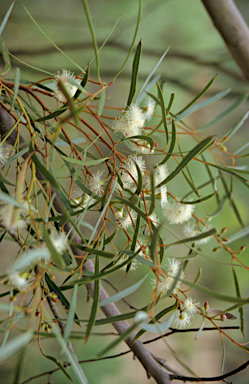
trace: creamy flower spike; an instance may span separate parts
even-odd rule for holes
[[[194,299],[190,297],[188,297],[184,302],[184,307],[185,311],[186,311],[190,314],[194,315],[198,310],[198,308],[197,307],[201,304],[197,302],[196,303],[195,299]]]
[[[190,325],[191,317],[191,315],[186,311],[180,311],[178,308],[175,312],[174,319],[172,325],[174,325],[178,328],[183,329],[181,328],[185,328]]]
[[[147,108],[145,112],[145,116],[148,121],[152,118],[153,112],[154,114],[156,104],[155,103],[151,98],[149,98],[147,103],[145,107],[146,108]]]
[[[93,174],[93,176],[89,178],[89,187],[91,191],[95,194],[99,196],[103,193],[103,189],[102,187],[104,183],[104,171],[97,171],[97,172]]]
[[[126,160],[122,166],[123,170],[122,168],[119,173],[123,183],[124,187],[125,188],[129,189],[136,188],[136,185],[135,180],[137,183],[138,179],[138,174],[136,166],[136,163],[141,172],[142,173],[144,172],[146,168],[145,161],[140,157],[135,156],[131,156]]]
[[[13,287],[18,289],[19,290],[25,290],[27,287],[27,280],[23,277],[17,272],[11,272],[9,275],[9,280],[13,286]]]
[[[20,229],[25,227],[29,216],[29,206],[27,202],[23,202],[23,208],[19,208],[11,204],[5,203],[1,206],[0,207],[0,219],[1,223],[5,228],[12,229]]]
[[[166,165],[159,165],[154,171],[154,182],[155,186],[159,185],[161,182],[165,180],[169,173],[168,168]],[[163,208],[167,206],[168,202],[167,193],[167,189],[166,185],[164,185],[160,187],[155,189],[155,193],[158,194],[160,194],[160,199],[161,207]],[[151,185],[150,180],[147,176],[146,183],[146,185],[149,190],[151,189]]]
[[[164,292],[166,293],[170,291],[172,287],[175,282],[175,278],[178,274],[181,268],[181,263],[177,260],[173,258],[168,258],[166,263],[167,269],[167,274],[160,274],[158,287],[158,291],[159,293]],[[172,292],[174,294],[176,294],[179,287],[180,287],[181,282],[182,281],[178,280]],[[155,288],[157,283],[156,279],[152,279],[152,284]],[[179,277],[181,280],[184,276],[184,273],[182,270]]]
[[[176,203],[166,205],[164,208],[163,214],[166,216],[170,223],[171,224],[180,224],[187,221],[191,218],[194,209],[194,205],[188,204],[182,204],[178,202],[174,202]]]
[[[155,227],[158,227],[160,223],[160,221],[156,214],[154,212],[149,216],[148,216],[149,218],[153,223]]]
[[[67,236],[65,232],[58,233],[54,231],[54,232],[51,233],[50,239],[54,247],[57,251],[57,252],[61,254],[61,253],[67,249]]]
[[[77,86],[72,84],[67,81],[67,79],[71,78],[76,80],[76,82],[80,84],[81,80],[75,78],[74,73],[72,73],[69,71],[63,68],[62,73],[59,71],[58,70],[54,80],[56,82],[56,86],[54,96],[58,101],[62,103],[66,103],[66,98],[59,88],[57,84],[59,79],[63,79],[66,80],[64,84],[65,84],[67,90],[71,98],[72,97],[73,97],[78,89]]]
[[[142,133],[141,130],[145,122],[145,116],[142,110],[135,104],[131,104],[131,105],[126,112],[122,115],[120,119],[115,120],[112,126],[112,128],[116,131],[120,131],[125,137],[129,137],[139,135]]]
[[[136,218],[137,214],[132,209],[130,212],[130,216],[127,212],[127,215],[122,214],[124,215],[122,217],[118,217],[117,222],[119,227],[124,228],[122,229],[127,229],[132,226],[132,222],[133,220],[133,223]]]

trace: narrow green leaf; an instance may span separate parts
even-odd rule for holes
[[[198,282],[202,275],[202,270],[199,266],[199,269],[194,281],[194,285],[195,284]]]
[[[232,235],[228,237],[228,241],[225,243],[231,243],[239,239],[248,235],[249,233],[249,226],[246,227],[240,230]]]
[[[181,200],[180,203],[185,204],[190,204],[194,205],[202,202],[208,200],[218,193],[218,191],[216,191],[208,195],[203,197],[196,200],[191,200],[185,201]]]
[[[88,166],[96,165],[101,163],[109,159],[107,158],[95,159],[90,161],[86,161],[75,158],[73,158],[61,155],[61,157],[65,160],[70,163],[78,164]]]
[[[53,280],[51,280],[47,272],[45,274],[45,279],[47,284],[50,291],[56,293],[57,296],[67,313],[70,307],[70,304],[68,300],[64,295],[61,290],[61,288],[59,288]],[[75,323],[79,325],[80,325],[77,314],[75,312],[74,319]]]
[[[156,255],[157,240],[159,233],[160,227],[158,226],[153,232],[151,239],[151,242],[149,247],[150,249],[150,257],[155,265],[156,265],[158,261]]]
[[[176,308],[176,304],[173,305],[169,307],[168,307],[157,314],[149,323],[150,324],[155,324],[157,322],[164,316],[168,313],[175,310]],[[136,335],[134,338],[133,343],[139,338],[147,331],[144,330],[140,330]]]
[[[97,355],[99,357],[107,353],[107,352],[115,347],[124,340],[126,340],[131,333],[136,329],[139,324],[137,322],[132,325],[117,338],[105,348]]]
[[[88,0],[82,0],[87,20],[91,35],[94,49],[96,62],[96,70],[98,79],[101,84],[100,73],[100,67],[99,56],[99,52],[96,38],[95,31],[93,25],[91,16],[87,1]]]
[[[63,336],[66,342],[67,342],[71,331],[75,316],[75,311],[77,299],[77,295],[78,285],[76,284],[73,289],[72,296],[70,301],[70,305],[69,309],[68,316]]]
[[[14,103],[16,99],[18,93],[20,81],[20,68],[17,67],[16,69],[14,85],[14,93],[12,101],[11,108],[13,108]]]
[[[222,181],[223,186],[225,190],[226,196],[229,201],[232,208],[235,214],[238,221],[242,228],[245,227],[244,223],[242,219],[236,204],[235,203],[233,198],[232,197],[230,192],[229,191],[225,178],[224,178],[222,173],[219,171],[221,181]]]
[[[0,27],[0,35],[1,35],[8,20],[14,5],[14,1],[13,1],[6,14],[5,15]]]
[[[20,355],[19,361],[18,361],[15,373],[15,376],[13,384],[21,384],[24,371],[25,367],[25,360],[26,356],[27,348],[24,348]]]
[[[65,286],[61,286],[60,288],[62,291],[70,289],[72,289],[75,284],[82,285],[84,285],[92,281],[108,276],[113,273],[121,269],[126,265],[132,262],[132,260],[138,256],[139,250],[136,253],[123,250],[121,251],[130,255],[131,255],[128,259],[112,268],[113,269],[109,269],[105,272],[102,272],[98,274],[93,274],[95,275],[84,278],[78,279]]]
[[[8,51],[5,45],[5,43],[1,35],[0,36],[0,42],[2,54],[3,60],[5,64],[3,71],[2,70],[1,75],[4,75],[8,73],[11,67],[11,65],[10,56]]]
[[[122,71],[126,64],[132,52],[136,39],[137,36],[140,23],[142,10],[142,2],[143,1],[139,0],[139,8],[138,15],[135,32],[134,35],[129,51],[125,60],[119,71],[118,71],[113,80],[114,82],[119,75]]]
[[[135,284],[128,288],[106,299],[101,301],[99,304],[99,308],[100,307],[107,304],[118,301],[136,291],[144,282],[148,276],[147,274],[146,276],[145,276]]]
[[[28,11],[25,6],[23,6],[26,12],[29,16],[32,21],[33,21],[36,26],[49,42],[65,57],[74,65],[82,72],[84,73],[85,71],[75,62],[59,48],[48,36],[42,29],[34,19]]]
[[[153,212],[155,209],[156,204],[155,203],[155,197],[154,180],[154,173],[152,168],[150,171],[150,185],[151,193],[150,200],[151,198],[150,203],[150,207],[148,212],[148,216],[150,216]]]
[[[173,153],[176,141],[176,133],[175,122],[173,118],[172,121],[172,134],[170,147],[168,152],[164,159],[163,159],[159,165],[162,165],[166,163],[172,155]]]
[[[44,225],[43,231],[44,239],[48,249],[51,255],[53,262],[60,268],[64,268],[65,266],[65,264],[61,254],[60,254],[54,246],[51,240],[48,232],[45,226]]]
[[[147,222],[147,217],[145,213],[134,204],[130,201],[121,197],[122,196],[115,195],[114,197],[123,203],[129,206],[134,210]]]
[[[228,89],[217,94],[209,98],[204,101],[191,106],[189,109],[184,108],[184,111],[178,114],[175,120],[176,122],[181,120],[185,117],[200,109],[205,107],[208,106],[214,102],[215,102],[222,98],[226,95],[231,91],[231,88]]]
[[[66,342],[62,336],[58,331],[56,331],[54,332],[62,348],[62,352],[65,353],[68,360],[71,364],[71,367],[77,376],[77,382],[80,384],[88,384],[88,383],[83,372],[80,367],[79,364],[77,364],[75,360],[75,355],[73,358],[71,351],[69,350]]]
[[[83,89],[84,89],[87,83],[89,76],[90,72],[90,68],[89,65],[86,67],[86,71],[82,80],[80,84]],[[79,89],[78,88],[74,96],[74,99],[77,100],[77,99],[80,95],[81,94],[81,90]]]
[[[0,192],[0,200],[1,200],[7,203],[15,206],[21,209],[24,209],[23,205],[16,201],[16,200],[6,193],[2,192]]]
[[[175,312],[173,312],[173,313],[167,321],[163,323],[150,324],[146,324],[144,323],[140,324],[140,326],[143,330],[155,333],[165,332],[171,325],[174,319]]]
[[[140,90],[136,100],[136,103],[139,104],[143,98],[145,94],[158,80],[159,82],[160,77],[159,75],[157,76],[150,82],[150,80],[152,77],[154,73],[166,55],[170,48],[171,47],[168,47],[161,57],[156,65],[153,69],[152,71],[146,79],[143,85]],[[148,87],[147,85],[148,83]]]
[[[205,323],[205,321],[203,321],[202,324],[195,337],[195,339],[196,341],[199,337],[204,327]]]
[[[99,302],[99,294],[100,296],[99,290],[100,284],[99,279],[96,279],[94,282],[93,300],[90,317],[89,320],[86,331],[86,341],[90,335],[92,331],[92,329],[95,323],[98,310]],[[99,258],[100,257],[96,256],[95,263],[95,273],[98,274],[99,272]]]
[[[154,145],[154,141],[151,137],[143,135],[135,135],[137,136],[133,136],[126,138],[125,137],[123,141],[136,139],[140,139],[142,141],[147,141],[149,143],[151,150],[153,149]]]
[[[138,196],[139,196],[142,190],[143,186],[143,179],[141,171],[139,167],[135,161],[135,164],[137,171],[138,178],[136,190],[134,194]]]
[[[38,160],[37,156],[33,153],[32,158],[36,166],[44,176],[46,180],[48,180],[53,187],[55,188],[58,195],[58,196],[63,204],[67,209],[70,212],[72,212],[68,199],[62,191],[60,185],[52,174],[52,173],[48,171],[42,163]],[[30,151],[32,154],[33,150],[32,146],[31,145]]]
[[[51,356],[47,355],[46,356],[43,352],[43,356],[49,360],[54,362],[59,368],[66,376],[72,383],[73,381],[67,370],[65,368],[62,363],[61,363],[55,358]]]
[[[167,146],[169,138],[167,123],[167,115],[164,100],[163,96],[162,91],[158,83],[157,82],[158,98],[159,99],[162,113],[162,118],[165,131],[166,135],[166,146]]]
[[[243,304],[245,304],[249,303],[249,298],[244,299],[242,298],[235,297],[222,294],[204,287],[187,281],[183,279],[179,279],[183,282],[182,283],[187,285],[205,294],[220,300],[225,301]]]
[[[68,109],[68,106],[66,105],[64,105],[59,108],[59,109],[52,113],[48,115],[42,117],[35,120],[34,121],[34,122],[38,122],[47,121],[54,118],[58,116]]]
[[[142,45],[141,40],[140,40],[137,46],[136,51],[134,57],[132,68],[132,73],[130,89],[128,99],[126,108],[130,108],[129,107],[131,104],[135,94],[138,76],[139,67],[142,50]]]
[[[197,96],[186,106],[175,115],[178,115],[182,113],[189,108],[200,98],[204,95],[207,90],[208,90],[215,80],[217,76],[216,74],[211,80]]]
[[[31,341],[33,337],[33,333],[29,331],[28,331],[14,338],[10,341],[5,344],[4,348],[0,348],[0,362],[4,362],[23,348]]]
[[[214,136],[211,136],[204,139],[195,146],[185,157],[172,173],[163,181],[157,186],[160,187],[164,185],[173,179],[181,170],[185,168],[188,163],[195,157],[196,157],[202,152],[214,144],[215,138]]]
[[[209,123],[202,127],[196,130],[196,132],[198,132],[207,129],[212,126],[218,123],[232,112],[235,110],[242,104],[246,101],[248,97],[248,93],[246,93],[234,103],[227,109],[220,114]]]
[[[5,168],[6,170],[9,166],[11,164],[20,157],[24,154],[28,152],[30,148],[26,147],[20,150],[12,156],[7,159],[5,163]]]
[[[0,180],[3,184],[3,185],[5,184],[13,186],[16,186],[16,184],[14,184],[8,180],[8,179],[4,177],[3,173],[0,171]],[[2,189],[4,189],[1,185],[0,189],[4,190]],[[5,190],[4,193],[6,193]]]
[[[226,203],[227,197],[228,196],[223,196],[217,208],[213,213],[208,216],[211,217],[215,217],[219,215],[223,208],[225,201]]]
[[[227,132],[223,137],[223,138],[227,140],[226,141],[232,137],[243,125],[245,121],[248,117],[249,115],[249,111],[247,111],[236,125]]]
[[[249,182],[247,181],[249,180],[238,174],[239,173],[240,173],[249,174],[249,171],[244,170],[236,168],[226,167],[221,166],[214,164],[208,163],[209,166],[216,168],[220,170],[231,174],[243,182],[245,183]],[[235,171],[239,172],[237,173]]]

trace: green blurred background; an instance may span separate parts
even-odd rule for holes
[[[227,88],[232,88],[231,92],[223,99],[207,108],[203,109],[187,118],[186,122],[195,129],[205,125],[249,90],[248,86],[199,0],[159,0],[153,1],[143,0],[143,9],[141,23],[136,44],[142,39],[143,52],[140,68],[138,89],[141,86],[165,50],[170,46],[170,50],[156,72],[166,84],[164,84],[164,96],[167,101],[171,94],[176,93],[173,113],[184,107],[208,82],[214,75],[218,74],[216,81],[206,95],[208,97]],[[89,30],[81,1],[51,0],[17,0],[3,35],[7,47],[12,54],[25,63],[40,68],[53,74],[65,68],[78,75],[78,70],[49,43],[25,12],[24,5],[50,38],[77,63],[84,68],[94,55]],[[134,33],[138,9],[138,1],[124,0],[92,0],[89,4],[99,46],[107,37],[120,15],[123,15],[100,55],[102,81],[110,82],[124,61]],[[222,345],[217,332],[203,332],[198,340],[194,342],[194,334],[172,336],[167,340],[175,351],[200,376],[220,375]],[[129,354],[124,357],[101,362],[84,364],[83,368],[91,384],[106,384],[110,382],[122,384],[148,383],[143,369]],[[235,295],[231,270],[199,258],[186,272],[188,280],[194,279],[200,265],[205,272],[199,283],[222,293]],[[125,68],[112,87],[108,91],[107,106],[124,107],[129,91],[132,61],[132,56]],[[54,368],[53,364],[40,355],[35,341],[27,350],[24,379]],[[73,343],[78,359],[92,359],[110,340],[106,337],[95,336],[86,345],[84,340]],[[209,129],[206,134],[216,134],[219,138],[240,119],[248,108],[248,101],[222,122]],[[247,354],[225,339],[226,351],[225,372],[234,368],[248,359]],[[17,65],[21,70],[21,78],[36,81],[48,76],[12,58],[12,68],[5,78],[13,78]],[[240,229],[239,225],[227,202],[226,213],[215,219],[213,225],[219,228],[228,227],[228,236]],[[248,199],[245,187],[236,181],[235,190],[235,197],[244,222],[248,225]],[[184,370],[169,352],[162,340],[147,346],[177,370],[184,373]],[[14,372],[19,356],[0,366],[1,382],[8,384],[14,382]],[[141,307],[147,303],[152,291],[149,281],[128,301],[135,306]],[[245,123],[239,132],[227,145],[229,152],[233,152],[248,141],[248,122]],[[135,275],[131,274],[121,282],[124,273],[110,280],[122,290],[138,280],[147,271],[142,267]],[[59,355],[60,348],[55,341],[46,340],[41,343],[45,353]],[[89,313],[85,311],[86,293],[84,288],[80,288],[79,317],[86,318]],[[239,0],[236,3],[247,22],[249,22],[249,1]],[[242,297],[248,297],[248,279],[242,270],[240,274]],[[245,371],[231,379],[234,384],[244,384],[249,382]],[[3,19],[12,1],[1,0],[0,9],[0,19]],[[60,372],[51,376],[51,383],[64,383],[68,382]],[[206,179],[197,167],[194,173],[198,186]],[[240,342],[244,341],[238,331],[229,331],[230,335]],[[211,242],[205,248],[205,253],[210,255],[215,243]],[[229,258],[220,251],[218,255],[219,260],[230,262]],[[35,380],[36,384],[48,383],[47,376]],[[94,61],[91,65],[91,77],[96,80]],[[246,263],[248,259],[248,250],[241,255],[241,260]],[[121,311],[129,311],[128,307],[123,304],[117,304]],[[101,332],[114,332],[110,326],[101,328]],[[233,250],[246,242],[245,238],[242,242],[233,243]],[[202,295],[195,293],[195,297],[202,303],[204,299]],[[179,187],[173,185],[171,191],[179,194]],[[118,352],[128,349],[123,345],[114,351]],[[205,206],[208,211],[213,211],[208,202]],[[199,316],[193,325],[200,326]],[[181,253],[182,247],[173,251]],[[109,294],[115,294],[108,286]],[[234,321],[231,325],[237,325],[239,321]],[[221,325],[230,325],[228,321]],[[245,164],[244,160],[237,163]]]

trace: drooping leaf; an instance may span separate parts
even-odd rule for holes
[[[208,90],[215,80],[217,76],[216,74],[211,80],[197,96],[186,106],[177,113],[176,115],[180,115],[181,114],[186,110],[190,108],[196,101],[204,95],[207,90]]]
[[[138,76],[139,67],[142,50],[142,44],[141,40],[140,40],[137,46],[136,51],[134,57],[132,68],[132,73],[130,89],[128,98],[127,103],[127,107],[125,108],[129,108],[132,102],[135,95],[137,82]]]
[[[163,181],[157,186],[160,187],[166,184],[174,178],[181,170],[185,168],[190,161],[195,157],[196,157],[202,152],[214,144],[215,138],[214,136],[211,136],[204,139],[195,146],[185,157],[172,173]]]
[[[99,304],[99,308],[100,307],[107,304],[118,301],[134,292],[143,284],[147,277],[147,275],[145,276],[135,284],[128,288],[106,299],[101,301]]]

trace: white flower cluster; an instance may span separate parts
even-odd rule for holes
[[[150,99],[146,107],[145,113],[139,106],[135,104],[131,104],[130,106],[120,118],[115,120],[112,126],[113,130],[117,132],[118,131],[120,132],[127,138],[143,134],[142,128],[143,128],[146,120],[150,120],[154,112],[155,107],[155,103]],[[134,138],[133,143],[134,148],[137,152],[146,153],[152,153],[149,145],[147,141]]]
[[[161,292],[167,293],[171,291],[173,286],[175,283],[176,278],[180,272],[179,280],[180,278],[181,280],[184,276],[184,272],[182,270],[180,273],[181,267],[181,263],[177,260],[173,258],[168,258],[166,262],[166,265],[167,273],[161,273],[159,278],[158,289],[158,293],[163,293]],[[181,282],[182,281],[178,280],[175,285],[172,292],[174,294],[176,294],[180,286]],[[157,280],[153,278],[152,282],[152,286],[155,288],[157,284]]]
[[[181,329],[181,328],[185,328],[190,325],[190,322],[193,318],[198,310],[199,303],[195,301],[196,300],[189,297],[185,300],[182,310],[177,309],[175,312],[174,319],[172,324]]]
[[[54,80],[55,82],[55,89],[54,96],[59,102],[64,103],[67,101],[65,96],[62,92],[58,87],[58,82],[60,79],[64,81],[65,86],[70,97],[73,97],[78,89],[77,86],[72,84],[67,81],[69,79],[75,79],[76,82],[80,84],[81,80],[75,78],[74,73],[72,73],[69,71],[63,68],[62,73],[59,71],[58,70]]]
[[[190,238],[201,234],[202,232],[189,222],[189,223],[186,224],[183,229],[183,232],[186,238]],[[206,237],[196,241],[196,244],[203,244],[207,243],[210,239],[212,237]]]
[[[23,228],[26,226],[26,223],[29,219],[30,209],[34,210],[33,206],[30,208],[28,202],[26,201],[22,203],[23,207],[23,208],[16,207],[15,205],[8,203],[3,202],[0,207],[0,219],[1,225],[7,229],[13,229],[15,230]]]

